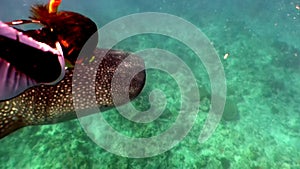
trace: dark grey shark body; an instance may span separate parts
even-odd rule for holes
[[[36,125],[49,124],[66,121],[77,117],[75,112],[74,103],[74,98],[72,92],[72,83],[83,84],[76,87],[76,92],[86,92],[87,85],[91,85],[94,86],[94,93],[90,91],[92,96],[93,95],[97,96],[95,100],[90,100],[79,97],[75,97],[75,99],[84,99],[82,100],[76,100],[83,104],[78,106],[81,109],[89,108],[90,105],[96,104],[101,108],[110,107],[115,106],[112,97],[112,90],[116,92],[125,90],[119,85],[119,87],[112,89],[111,84],[114,73],[119,65],[122,61],[126,62],[125,58],[130,54],[125,52],[115,51],[109,51],[103,58],[101,64],[95,66],[95,62],[88,63],[81,69],[78,72],[81,78],[73,79],[74,69],[67,69],[64,79],[57,84],[52,86],[43,85],[31,88],[27,90],[20,95],[10,100],[0,102],[0,138],[5,136],[20,128],[30,125]],[[144,70],[134,76],[134,77],[130,83],[129,94],[130,99],[134,99],[141,91],[145,82],[145,72]],[[142,59],[134,55],[130,62],[126,63],[127,67],[121,70],[124,76],[130,76],[128,70],[137,68],[140,69],[144,69],[144,63]],[[95,57],[103,56],[108,50],[96,49],[95,52]],[[87,82],[88,78],[92,78],[91,74],[95,73],[95,70],[97,73],[93,84],[83,85]],[[125,97],[124,102],[120,102],[121,105],[126,102]]]

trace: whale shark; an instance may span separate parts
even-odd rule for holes
[[[96,62],[83,62],[78,70],[76,67],[70,67],[66,69],[64,78],[58,83],[54,85],[45,85],[35,86],[28,89],[19,95],[9,100],[0,101],[0,139],[21,128],[32,125],[36,125],[53,124],[77,118],[76,109],[88,109],[90,105],[96,104],[102,111],[128,102],[128,98],[131,100],[137,97],[142,90],[145,84],[146,75],[144,62],[142,58],[124,51],[101,49],[96,48],[94,52],[94,56],[96,59],[101,56],[102,59],[100,64]],[[126,86],[115,84],[119,81],[113,81],[114,74],[117,70],[122,73],[122,77],[133,77],[130,82],[129,89],[126,90]],[[96,95],[95,100],[91,100],[80,97],[74,97],[74,92],[81,94],[80,92],[87,92],[86,88],[91,85],[94,86],[94,91],[88,91],[92,95]],[[128,95],[123,98],[118,98],[118,105],[114,104],[113,93],[124,92],[129,91]],[[74,79],[74,69],[81,77]],[[132,70],[142,70],[133,76],[132,74]],[[77,85],[75,92],[72,84],[83,84],[81,85]],[[82,103],[75,107],[74,104],[75,101]],[[85,83],[90,80],[95,83],[92,84],[87,84]],[[90,74],[96,73],[95,79],[88,79],[95,77]],[[118,66],[122,64],[127,66]],[[129,57],[132,59],[125,59]]]

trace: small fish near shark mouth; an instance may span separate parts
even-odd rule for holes
[[[79,68],[75,67],[76,73],[80,78],[74,78],[74,68],[69,68],[66,70],[65,77],[58,84],[49,86],[45,85],[37,86],[31,88],[14,98],[0,102],[0,139],[21,128],[32,125],[52,124],[66,121],[77,118],[76,111],[78,109],[88,109],[93,105],[97,105],[102,111],[112,107],[127,103],[129,101],[137,97],[142,90],[145,84],[146,75],[145,70],[145,65],[143,59],[137,56],[124,51],[100,49],[96,48],[94,52],[95,59],[102,57],[100,65],[93,61],[80,63]],[[113,80],[115,72],[119,72],[123,78],[119,78],[118,80]],[[73,83],[80,84],[76,86],[75,91],[72,87]],[[84,95],[88,97],[74,97],[74,91],[77,96]],[[132,74],[133,70],[141,70],[136,74]],[[128,80],[128,77],[134,77],[128,82],[124,82],[124,80]],[[114,101],[115,93],[117,96],[117,105]],[[95,96],[95,99],[89,99],[89,95]],[[74,102],[78,103],[75,110]],[[87,84],[88,81],[93,82],[93,84]],[[91,76],[91,74],[96,74],[96,76]],[[129,91],[125,95],[124,91]],[[127,66],[119,66],[122,64]]]

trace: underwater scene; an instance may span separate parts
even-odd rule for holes
[[[131,101],[123,105],[106,109],[78,110],[73,118],[48,124],[28,125],[8,134],[0,140],[0,169],[157,169],[194,169],[198,168],[217,169],[300,169],[300,38],[300,0],[146,0],[91,0],[87,1],[73,0],[62,0],[57,11],[71,11],[86,16],[97,24],[99,39],[97,48],[110,48],[133,53],[144,60],[146,71],[146,79],[142,91]],[[47,4],[49,0],[1,0],[0,5],[0,21],[5,22],[20,19],[29,19],[31,6],[37,3]],[[10,107],[13,112],[14,106],[27,107],[23,101],[29,98],[25,94],[18,102],[0,101],[0,114]],[[45,99],[46,109],[38,109],[37,113],[46,114],[53,105],[57,107],[56,113],[68,110],[59,100],[48,107],[49,100]],[[36,25],[24,24],[16,26],[20,29],[37,29]],[[60,90],[60,97],[67,101],[70,95],[64,95],[65,91]],[[75,92],[74,96],[79,102],[87,100]],[[90,115],[82,117],[80,112],[88,111]],[[73,92],[81,89],[73,85]],[[0,119],[0,126],[8,119]],[[30,113],[23,110],[24,115]],[[78,76],[79,80],[86,77]],[[40,105],[32,104],[33,108]],[[105,93],[101,96],[106,99]],[[129,60],[128,64],[135,62]]]

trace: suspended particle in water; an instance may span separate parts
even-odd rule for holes
[[[227,59],[229,57],[229,53],[227,53],[224,55],[224,59]]]

